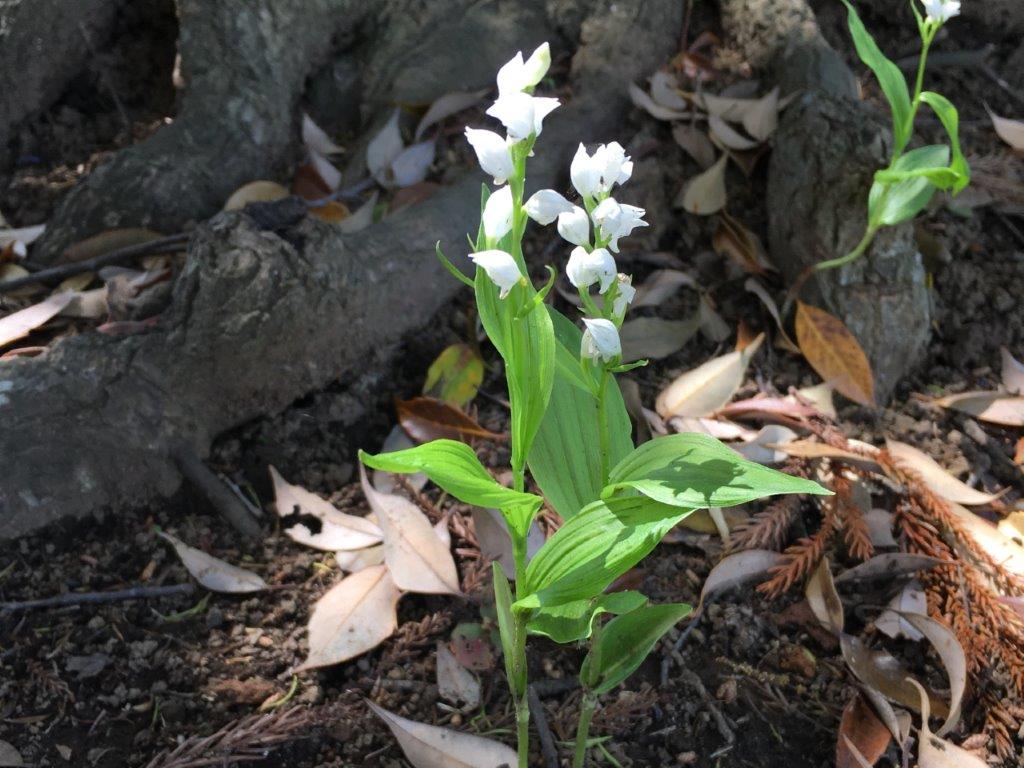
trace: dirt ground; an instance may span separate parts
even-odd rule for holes
[[[274,589],[249,598],[194,592],[132,601],[0,614],[0,737],[16,745],[31,766],[141,766],[188,737],[208,735],[291,688],[291,668],[305,658],[305,626],[312,604],[340,577],[330,555],[298,546],[265,514],[263,541],[251,547],[187,489],[158,507],[56,527],[0,547],[0,602],[28,600],[73,592],[190,583],[172,551],[153,533],[158,526],[217,556],[258,572]],[[662,646],[623,688],[603,699],[594,732],[612,737],[594,755],[601,765],[818,768],[833,765],[838,717],[853,689],[834,642],[795,608],[799,595],[769,603],[750,590],[715,603],[676,655]],[[967,219],[940,207],[923,218],[923,227],[946,246],[931,265],[937,320],[925,360],[901,383],[891,404],[875,413],[843,401],[838,415],[846,435],[879,443],[886,435],[919,446],[957,474],[977,476],[985,488],[1011,487],[1004,501],[1013,504],[1024,492],[1021,472],[1011,461],[1016,434],[925,407],[914,395],[949,389],[993,389],[998,379],[1000,346],[1024,353],[1024,219],[982,207]],[[499,665],[480,675],[485,691],[480,709],[461,713],[439,702],[433,649],[461,622],[478,622],[490,612],[485,566],[470,554],[458,559],[466,600],[406,595],[399,606],[400,631],[373,652],[332,669],[302,675],[287,705],[314,705],[315,722],[259,764],[295,768],[406,765],[390,734],[362,703],[364,696],[410,718],[464,728],[512,742],[514,723]],[[266,466],[273,464],[288,480],[333,499],[343,511],[368,512],[355,477],[355,449],[377,449],[394,422],[392,399],[417,394],[430,361],[446,344],[464,340],[469,305],[466,297],[442,313],[430,330],[406,341],[395,361],[302,399],[285,412],[244,426],[218,440],[209,465],[255,493],[264,506],[273,500]],[[21,163],[0,181],[0,207],[14,226],[44,222],[60,192],[112,150],[142,137],[174,110],[168,75],[173,57],[173,20],[162,2],[126,21],[121,40],[102,65],[17,139]],[[709,250],[709,223],[671,214],[652,249],[627,251],[619,262],[639,280],[669,256],[699,274],[731,328],[741,319],[756,330],[771,323],[737,275]],[[976,69],[936,68],[933,83],[961,108],[965,152],[982,167],[998,148],[983,103],[1004,114],[1021,114],[1021,104]],[[631,578],[652,600],[693,602],[722,545],[710,536],[692,535],[660,547]],[[638,182],[671,195],[696,168],[671,141],[666,129],[638,113],[631,148],[639,162],[661,169]],[[802,359],[768,348],[754,360],[744,392],[778,391],[819,381]],[[647,405],[671,378],[724,349],[697,335],[682,351],[633,374]],[[731,212],[764,236],[764,164],[748,180],[736,175]],[[531,646],[531,680],[556,681],[570,677],[583,654],[538,641]],[[500,433],[506,426],[501,375],[492,365],[476,402],[481,424]],[[543,703],[556,740],[570,740],[577,696],[556,686]],[[952,24],[938,51],[975,49],[981,38],[967,25]],[[665,318],[689,317],[696,297],[685,290],[655,311]],[[821,22],[834,45],[849,53],[841,16],[829,11]],[[911,27],[881,38],[886,50],[912,52]],[[714,28],[715,19],[696,13],[693,33]],[[809,505],[797,527],[816,528],[817,512]],[[979,727],[977,712],[966,711],[964,736]],[[991,55],[996,67],[1013,52],[1005,46]],[[493,446],[494,465],[507,460],[502,446]],[[454,549],[468,549],[455,524]],[[468,517],[467,507],[447,505],[457,517]],[[540,254],[547,241],[529,243]],[[866,17],[870,29],[883,20]]]

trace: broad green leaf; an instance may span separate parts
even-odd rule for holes
[[[550,402],[529,456],[529,467],[534,479],[556,511],[566,520],[575,515],[586,505],[599,498],[603,483],[600,474],[600,445],[597,400],[583,374],[578,355],[582,333],[570,320],[552,308],[550,312],[554,327],[558,359]],[[630,420],[618,387],[608,385],[602,418],[609,422],[610,450],[608,465],[612,466],[633,449]]]
[[[869,196],[869,221],[877,225],[891,226],[911,219],[927,205],[937,188],[926,176],[919,176],[891,184],[878,182],[873,183]],[[897,172],[910,172],[922,169],[933,169],[945,167],[949,160],[949,148],[944,145],[931,145],[915,149],[901,156],[894,164],[891,170]]]
[[[565,644],[585,639],[591,636],[595,620],[603,613],[620,614],[628,613],[646,604],[647,597],[637,591],[623,591],[600,595],[598,598],[579,600],[544,608],[537,611],[529,621],[528,626],[529,633],[547,636],[556,643]]]
[[[686,604],[666,604],[645,606],[612,619],[601,631],[595,648],[590,651],[581,668],[580,678],[592,687],[593,691],[598,694],[606,693],[622,682],[641,665],[661,637],[679,621],[691,613],[692,607]]]
[[[513,606],[518,610],[544,608],[578,600],[596,598],[616,579],[645,557],[675,525],[693,511],[659,503],[641,496],[593,502],[568,520],[544,545],[527,567],[521,586],[521,599]]]
[[[874,73],[891,107],[893,116],[893,132],[897,151],[901,151],[909,141],[912,129],[910,96],[905,78],[897,66],[882,53],[874,39],[864,26],[855,9],[848,0],[843,0],[848,10],[848,25],[859,57]]]
[[[787,493],[804,493],[827,495],[831,493],[813,481],[789,475],[747,460],[714,438],[703,434],[686,433],[659,437],[640,446],[613,468],[608,485],[602,492],[602,497],[608,499],[621,489],[633,489],[658,502],[688,508],[730,507],[768,496]]]
[[[521,682],[524,689],[526,680],[519,681],[514,668],[515,648],[515,620],[512,613],[512,606],[513,600],[507,576],[499,563],[495,561],[492,565],[492,572],[496,611],[500,637],[507,677],[512,688],[517,690],[517,683]]]
[[[957,178],[952,185],[952,191],[955,196],[970,183],[970,169],[962,152],[960,144],[958,129],[959,124],[958,113],[955,107],[946,97],[934,92],[925,91],[920,94],[920,99],[931,107],[942,123],[950,138],[952,149],[952,159],[949,168],[957,174]]]
[[[891,184],[912,179],[924,178],[940,189],[950,189],[960,176],[949,167],[937,167],[935,168],[921,168],[908,171],[900,171],[883,169],[876,172],[875,181]]]
[[[371,468],[394,473],[424,473],[437,485],[463,502],[473,505],[500,509],[513,530],[525,537],[532,519],[543,502],[541,497],[507,488],[496,481],[482,465],[471,447],[462,442],[440,439],[404,450],[373,455],[360,450],[359,455],[362,462]]]

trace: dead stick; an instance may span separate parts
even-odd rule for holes
[[[0,604],[0,614],[52,607],[63,607],[84,604],[115,602],[192,593],[196,588],[190,583],[160,586],[137,586],[119,590],[103,592],[68,593],[52,597],[20,602],[9,602]]]
[[[82,273],[95,271],[103,267],[125,262],[139,257],[177,251],[187,242],[190,236],[188,233],[180,233],[138,244],[114,250],[86,260],[41,270],[32,274],[0,283],[0,293],[6,293],[26,285],[59,280]]]
[[[550,730],[540,697],[533,685],[528,685],[527,696],[529,710],[535,724],[547,768],[559,768],[559,759],[553,736]]]
[[[191,448],[184,445],[180,445],[172,450],[172,455],[179,470],[234,529],[247,538],[259,538],[262,532],[259,524],[241,502],[221,480],[205,465]]]

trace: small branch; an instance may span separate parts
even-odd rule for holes
[[[549,727],[544,709],[535,686],[531,684],[528,688],[527,695],[530,712],[538,732],[538,736],[547,768],[559,768],[559,759],[553,736]]]
[[[102,592],[68,593],[52,597],[20,602],[9,602],[0,604],[0,614],[44,608],[115,602],[166,596],[191,594],[195,589],[192,583],[185,583],[163,586],[139,586],[118,590]]]
[[[235,494],[203,463],[192,449],[181,444],[171,452],[179,470],[230,525],[243,536],[254,539],[260,537],[262,531],[259,524]]]
[[[0,294],[9,292],[27,285],[62,280],[81,273],[96,271],[102,267],[123,263],[139,257],[180,251],[190,237],[190,233],[179,233],[147,242],[124,247],[87,260],[44,269],[29,275],[0,283]]]

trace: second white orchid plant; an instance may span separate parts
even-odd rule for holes
[[[618,328],[635,293],[629,276],[618,273],[615,261],[619,240],[645,224],[643,209],[618,202],[610,193],[632,176],[632,162],[618,143],[601,144],[590,154],[581,144],[569,168],[579,205],[548,188],[526,196],[526,162],[557,99],[532,95],[550,67],[549,47],[544,43],[526,61],[519,53],[497,73],[498,98],[486,112],[502,122],[508,135],[468,128],[465,135],[497,189],[483,188],[481,224],[469,257],[477,267],[471,281],[437,249],[438,256],[455,276],[473,288],[483,329],[504,361],[509,394],[512,489],[497,482],[469,445],[454,440],[435,440],[407,450],[360,457],[366,466],[397,473],[425,473],[435,484],[464,503],[501,510],[512,538],[515,569],[510,576],[495,562],[493,576],[499,628],[509,688],[516,711],[519,767],[528,765],[529,731],[527,636],[544,635],[559,643],[588,643],[579,676],[584,693],[572,765],[585,764],[590,720],[600,696],[617,686],[639,666],[664,633],[692,610],[684,603],[654,605],[638,591],[607,592],[611,584],[642,560],[677,523],[698,509],[731,506],[780,493],[828,494],[819,484],[746,461],[725,445],[703,434],[662,436],[637,447],[615,375],[634,366],[623,364]],[[529,218],[544,226],[557,221],[558,233],[573,246],[566,269],[568,280],[579,291],[583,329],[544,301],[557,276],[553,267],[543,288],[534,287],[521,247]],[[533,520],[545,502],[565,521],[529,561],[525,542]]]

